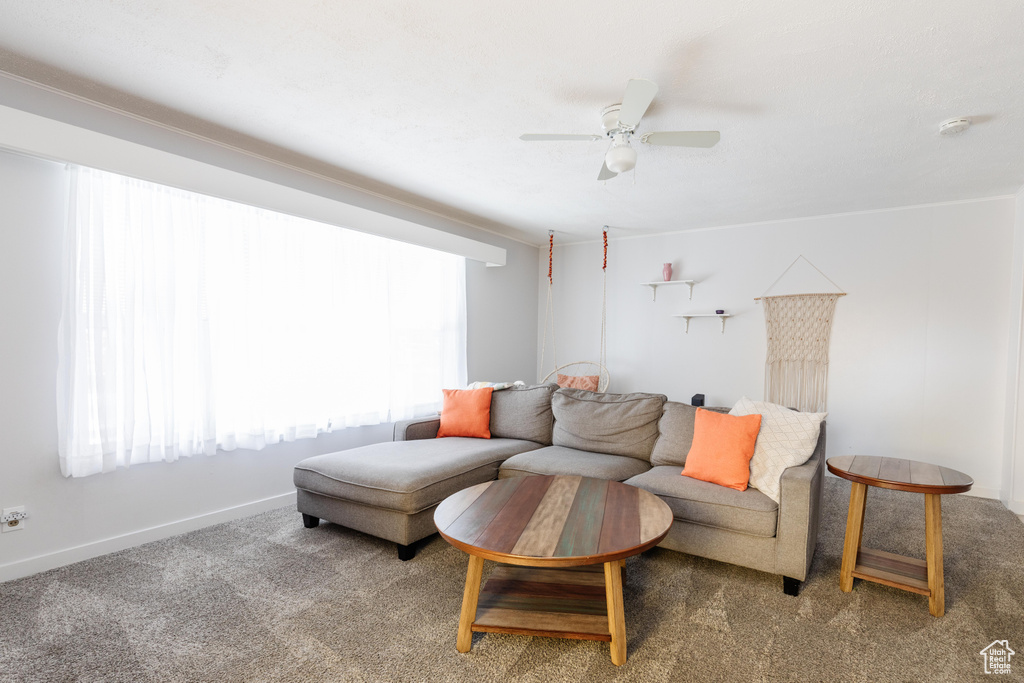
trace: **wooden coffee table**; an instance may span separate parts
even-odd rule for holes
[[[474,631],[610,641],[611,661],[618,666],[627,660],[622,590],[623,560],[653,547],[665,537],[674,518],[668,506],[655,495],[632,486],[606,480],[574,476],[526,476],[493,481],[468,488],[445,499],[435,511],[434,520],[443,538],[470,555],[457,639],[457,651],[469,652]],[[494,568],[481,592],[482,566],[485,559],[512,565]]]
[[[973,484],[972,478],[958,471],[917,461],[875,456],[850,455],[828,458],[827,463],[828,471],[852,482],[840,578],[841,591],[851,592],[854,577],[929,596],[929,612],[938,618],[944,615],[944,594],[941,495],[969,491]],[[925,494],[926,561],[861,547],[867,486]]]

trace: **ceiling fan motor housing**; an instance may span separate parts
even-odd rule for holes
[[[619,113],[621,108],[621,104],[615,104],[604,108],[601,113],[602,121],[602,127],[605,132],[610,135],[614,133],[618,129],[619,123]]]

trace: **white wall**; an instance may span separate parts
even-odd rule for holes
[[[1005,457],[1001,498],[1006,506],[1018,514],[1024,514],[1024,385],[1022,381],[1024,377],[1024,187],[1015,196],[1013,267],[1011,286],[1011,311],[1009,335],[1009,349],[1007,399],[1005,441]]]
[[[608,296],[608,365],[612,380],[610,390],[659,392],[686,403],[694,393],[706,393],[708,405],[731,405],[740,397],[762,398],[766,344],[763,311],[755,301],[801,253],[849,293],[838,301],[831,339],[828,454],[877,454],[918,459],[962,470],[975,478],[974,494],[998,498],[1002,487],[1010,327],[1010,288],[1014,222],[1014,198],[997,199],[807,219],[667,235],[612,239],[609,255]],[[555,247],[555,293],[559,362],[596,358],[599,349],[601,244],[591,243]],[[660,279],[661,263],[674,262],[677,278],[698,280],[690,302],[684,286],[659,288],[656,303],[641,282]],[[693,319],[687,336],[682,320],[669,315],[688,311],[711,312],[718,307],[732,314],[722,335],[718,318]],[[542,250],[539,320],[543,321],[547,253]]]
[[[60,303],[60,265],[65,193],[62,169],[58,164],[0,152],[0,435],[0,508],[25,504],[30,517],[23,530],[0,535],[0,580],[6,580],[220,521],[291,503],[295,495],[291,481],[293,464],[308,456],[390,439],[393,431],[391,424],[351,429],[313,439],[269,447],[260,452],[238,451],[132,468],[81,479],[64,479],[59,472],[56,438],[56,383],[57,331]],[[470,379],[529,378],[535,366],[537,248],[457,225],[447,225],[440,217],[419,215],[406,206],[406,216],[507,248],[507,266],[489,269],[479,262],[467,262],[468,350]]]

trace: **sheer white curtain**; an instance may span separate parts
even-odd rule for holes
[[[69,216],[65,237],[63,303],[59,343],[58,399],[60,460],[64,476],[84,476],[142,462],[173,461],[179,457],[312,437],[324,431],[425,415],[439,408],[442,388],[466,384],[465,265],[460,257],[86,168],[72,167]]]

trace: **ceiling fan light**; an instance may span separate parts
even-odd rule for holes
[[[605,163],[608,169],[615,173],[621,173],[634,169],[637,158],[637,154],[635,150],[626,143],[621,145],[614,145],[608,152],[605,159]]]

